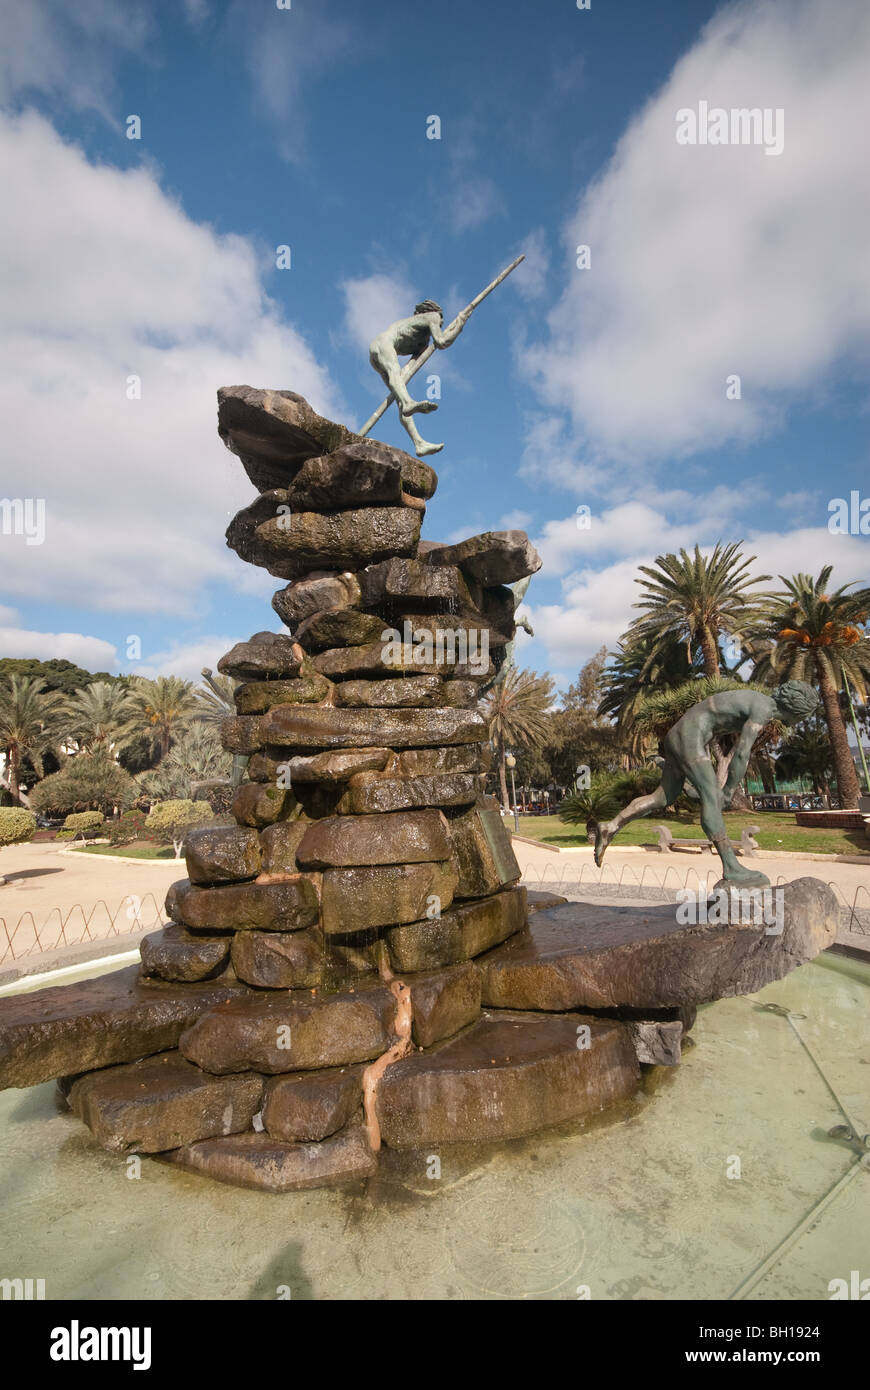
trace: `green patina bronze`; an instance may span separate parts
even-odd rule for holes
[[[723,882],[749,886],[769,886],[765,874],[745,868],[738,861],[727,835],[723,814],[744,777],[755,741],[764,726],[774,719],[791,726],[812,713],[820,701],[815,691],[803,681],[791,680],[776,688],[769,696],[754,689],[724,691],[699,702],[676,722],[662,741],[662,779],[658,788],[649,795],[637,797],[611,821],[597,826],[594,861],[600,866],[607,847],[621,828],[633,820],[673,806],[683,790],[700,801],[700,820],[705,833],[715,846],[723,865]],[[738,735],[725,780],[721,787],[709,750],[710,743],[720,735]]]

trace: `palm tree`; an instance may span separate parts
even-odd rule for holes
[[[229,779],[232,769],[232,755],[224,751],[214,728],[204,721],[195,722],[178,738],[167,755],[155,769],[140,775],[138,781],[145,791],[161,799],[191,798],[193,786],[198,782]]]
[[[632,641],[625,636],[620,642],[603,674],[604,695],[597,708],[598,715],[614,717],[618,734],[627,744],[632,757],[643,759],[649,737],[637,728],[636,718],[641,703],[652,693],[684,684],[691,676],[698,673],[698,654],[694,671],[689,663],[686,644],[674,633],[669,633],[657,640],[649,635]]]
[[[763,594],[749,592],[754,585],[772,578],[767,575],[750,578],[747,572],[757,557],[744,558],[739,549],[741,541],[724,547],[718,542],[710,556],[703,554],[696,544],[693,558],[684,550],[657,557],[654,567],[640,566],[641,572],[649,577],[635,581],[647,592],[645,598],[633,606],[646,611],[633,621],[624,640],[650,639],[653,653],[663,660],[666,642],[676,636],[686,644],[689,664],[694,664],[696,649],[700,648],[705,676],[715,677],[721,674],[718,641],[721,633],[742,636]]]
[[[826,805],[830,804],[830,778],[834,771],[833,753],[828,732],[820,720],[813,718],[794,730],[789,741],[777,757],[775,767],[777,775],[784,779],[798,779],[805,776],[811,779],[815,793],[823,798]]]
[[[870,683],[870,640],[862,630],[870,612],[870,588],[854,589],[855,580],[829,594],[828,587],[833,566],[825,566],[816,579],[802,572],[789,579],[779,576],[785,590],[768,596],[748,646],[756,661],[753,677],[768,683],[799,678],[817,687],[822,700],[831,746],[841,808],[857,808],[860,790],[839,699],[844,676],[865,703]]]
[[[136,705],[130,692],[117,682],[96,681],[76,693],[68,705],[70,735],[85,749],[92,751],[100,747],[111,753],[127,747],[136,736],[137,730],[135,717]]]
[[[203,668],[202,673],[205,682],[194,689],[197,703],[196,719],[219,729],[225,719],[236,714],[234,693],[240,682],[223,675],[214,675],[209,668]]]
[[[482,712],[488,724],[489,737],[498,753],[500,784],[503,806],[509,810],[506,776],[506,756],[508,748],[513,745],[531,749],[539,748],[545,741],[549,732],[549,712],[555,693],[554,683],[548,673],[540,676],[529,670],[520,670],[511,663],[504,678],[491,690],[482,703]]]
[[[189,725],[197,709],[197,700],[192,683],[174,676],[161,676],[154,680],[136,678],[131,684],[134,714],[138,725],[153,737],[158,745],[160,758],[164,758],[169,752],[173,739],[179,736]]]
[[[65,697],[61,691],[46,691],[45,680],[12,674],[7,681],[0,681],[0,747],[6,756],[9,791],[15,803],[21,805],[20,785],[22,760],[27,757],[39,776],[44,774],[43,755],[48,752],[56,752],[65,732]]]

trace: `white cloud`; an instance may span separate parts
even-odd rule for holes
[[[118,58],[126,53],[141,53],[152,26],[142,8],[109,0],[76,0],[72,5],[51,0],[5,0],[3,20],[3,43],[0,49],[0,103],[6,104],[22,95],[38,91],[52,98],[60,98],[75,110],[97,109],[113,124],[117,122],[117,112],[111,110],[109,98],[113,87],[112,70]]]
[[[458,177],[452,187],[448,199],[448,208],[454,232],[460,233],[477,228],[494,216],[504,212],[504,203],[496,184],[487,176],[477,175],[468,177]]]
[[[550,267],[550,257],[546,234],[542,228],[537,228],[528,235],[520,245],[519,252],[525,255],[526,259],[512,274],[509,281],[525,300],[539,300],[546,291],[546,282]]]
[[[707,553],[722,533],[713,519],[698,524],[675,525],[664,515],[645,514],[641,508],[626,516],[626,509],[618,508],[602,519],[600,536],[595,540],[595,525],[587,533],[590,556],[605,550],[618,556],[610,562],[596,567],[582,562],[563,578],[561,603],[527,605],[536,637],[547,649],[548,663],[561,669],[577,669],[604,644],[612,651],[637,611],[633,607],[643,595],[638,583],[640,565],[651,565],[659,553],[694,547],[696,540]],[[741,549],[746,557],[757,556],[750,573],[774,577],[763,589],[780,589],[779,577],[802,571],[817,575],[826,564],[834,565],[832,584],[837,587],[868,582],[868,542],[855,536],[832,536],[824,525],[797,529],[783,534],[768,530],[750,530]],[[571,554],[558,528],[568,523],[550,523],[547,540],[535,542],[542,553],[549,552],[563,568]]]
[[[117,651],[109,641],[76,633],[46,633],[9,626],[0,626],[0,657],[34,658],[39,660],[66,659],[93,671],[102,670],[112,672],[117,666]],[[10,610],[0,608],[0,622]]]
[[[374,273],[367,276],[347,279],[340,283],[339,288],[345,300],[345,331],[352,344],[367,355],[372,338],[396,320],[411,315],[418,297],[404,276],[395,274]]]
[[[207,667],[216,673],[218,660],[230,650],[239,636],[206,636],[189,643],[174,642],[164,650],[149,656],[145,660],[124,667],[125,673],[152,679],[162,675],[174,675],[200,683],[202,669]]]
[[[550,406],[571,412],[575,439],[565,472],[588,467],[597,455],[636,461],[757,438],[776,423],[789,402],[823,390],[832,367],[855,365],[870,343],[870,280],[866,268],[866,233],[870,218],[870,83],[870,9],[864,0],[843,0],[831,7],[813,0],[756,0],[719,10],[661,89],[628,128],[603,175],[586,191],[564,234],[568,286],[550,318],[548,341],[517,349],[522,365]],[[679,146],[675,140],[676,111],[705,101],[721,107],[784,108],[785,152],[770,157],[758,146]],[[592,269],[574,269],[574,248],[582,243],[592,247]],[[725,377],[741,375],[742,400],[726,400]],[[547,461],[534,451],[529,466],[540,471]]]
[[[253,494],[240,463],[222,446],[215,432],[215,393],[218,385],[236,383],[293,388],[328,415],[340,408],[324,368],[264,291],[257,255],[248,241],[195,223],[162,191],[151,172],[91,165],[78,148],[65,144],[46,121],[30,112],[19,118],[0,117],[0,175],[7,205],[0,233],[0,290],[5,306],[5,335],[0,363],[0,409],[4,423],[5,495],[46,498],[46,541],[28,548],[18,536],[2,540],[5,547],[20,541],[2,576],[5,593],[129,613],[201,614],[204,584],[221,580],[257,593],[262,579],[232,556],[222,541],[227,521]],[[129,376],[141,377],[142,400],[125,398]]]
[[[489,529],[497,531],[508,530],[524,530],[532,520],[531,514],[520,509],[515,509],[502,515]]]

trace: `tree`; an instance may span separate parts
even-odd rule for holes
[[[859,786],[839,696],[846,677],[861,700],[866,702],[870,676],[870,640],[863,631],[870,612],[870,587],[853,590],[856,580],[830,593],[828,589],[833,566],[825,566],[816,579],[802,572],[788,579],[779,576],[785,590],[770,595],[756,622],[748,648],[756,659],[753,676],[768,683],[798,678],[816,686],[820,692],[832,753],[841,808],[858,807]]]
[[[641,616],[633,620],[626,635],[628,639],[651,639],[651,656],[662,657],[666,640],[676,636],[686,644],[689,663],[693,663],[696,649],[700,647],[705,675],[712,677],[720,675],[719,634],[728,633],[736,637],[744,633],[764,595],[749,592],[753,585],[772,578],[767,575],[750,578],[746,573],[757,557],[744,558],[739,549],[741,541],[724,547],[718,542],[710,556],[704,555],[696,544],[693,558],[684,550],[656,557],[654,567],[640,566],[641,572],[649,577],[635,581],[647,592],[645,598],[633,606],[644,610]]]
[[[157,839],[171,838],[173,845],[176,859],[180,858],[185,836],[188,830],[207,824],[214,817],[207,802],[197,802],[187,799],[172,799],[157,803],[151,808],[146,821],[146,830]]]
[[[160,759],[166,757],[173,741],[188,727],[197,707],[197,700],[192,683],[175,676],[161,676],[154,680],[136,678],[130,683],[134,714],[140,727],[151,735],[159,750]]]
[[[31,805],[39,814],[56,815],[79,811],[97,810],[110,815],[116,805],[126,810],[136,800],[138,789],[135,782],[104,749],[100,748],[91,753],[83,753],[69,757],[63,769],[36,784],[30,795]]]
[[[616,769],[620,760],[620,733],[610,721],[600,716],[599,707],[603,692],[603,679],[607,656],[607,649],[603,647],[582,666],[577,679],[561,697],[560,708],[550,714],[547,741],[542,751],[549,764],[552,778],[562,785],[573,785],[578,766],[587,766],[591,770]]]
[[[83,748],[91,751],[100,746],[108,752],[119,752],[136,738],[135,707],[132,695],[119,683],[106,681],[95,681],[73,696],[68,703],[69,732]]]
[[[31,840],[36,828],[36,819],[34,813],[23,808],[3,807],[0,811],[0,847],[21,843]],[[5,878],[0,875],[0,884],[5,883]]]
[[[785,780],[799,779],[806,777],[810,779],[815,793],[823,798],[826,805],[830,805],[830,784],[834,771],[833,751],[826,726],[817,716],[798,725],[793,731],[791,737],[776,759],[775,768],[777,776]]]
[[[0,663],[0,679],[7,679],[13,674],[43,681],[46,692],[59,691],[66,695],[71,695],[98,680],[110,682],[118,679],[105,672],[93,674],[66,659],[56,658],[44,661],[33,658],[1,658]]]
[[[190,798],[194,784],[205,781],[229,779],[232,772],[232,756],[223,750],[214,725],[198,720],[181,736],[154,770],[140,774],[139,783],[148,794],[161,798]]]
[[[548,673],[540,676],[529,670],[520,670],[511,663],[505,676],[485,698],[482,704],[482,713],[487,721],[489,737],[497,752],[502,800],[505,809],[509,809],[506,775],[506,754],[509,747],[516,746],[533,749],[541,746],[546,739],[549,727],[548,714],[554,695],[554,684]]]
[[[27,757],[39,777],[44,771],[43,756],[47,753],[56,750],[62,738],[64,723],[64,697],[59,691],[47,692],[42,680],[13,674],[5,681],[0,681],[0,747],[6,756],[8,789],[15,803],[21,804],[20,787],[23,760]]]
[[[648,737],[636,727],[636,714],[641,704],[651,693],[672,688],[683,684],[701,671],[701,649],[696,650],[694,663],[690,663],[687,645],[676,632],[670,632],[657,638],[649,635],[632,639],[627,635],[622,638],[602,674],[602,694],[597,710],[598,715],[614,718],[619,736],[626,744],[631,757],[642,760],[649,751]]]
[[[209,668],[203,668],[202,674],[207,680],[201,685],[195,688],[195,696],[197,703],[196,718],[218,730],[225,719],[236,714],[234,693],[240,682],[223,675],[213,675]]]

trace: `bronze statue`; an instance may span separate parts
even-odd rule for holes
[[[781,684],[769,695],[748,687],[720,692],[696,704],[673,725],[662,742],[662,779],[658,788],[649,795],[637,797],[612,820],[597,826],[594,855],[596,865],[600,865],[608,845],[621,828],[631,821],[674,805],[683,790],[700,801],[700,823],[722,860],[724,882],[750,886],[768,886],[767,876],[740,865],[728,837],[723,816],[744,776],[755,741],[763,726],[775,718],[790,726],[811,715],[820,702],[816,690],[798,679]],[[720,786],[708,748],[713,739],[722,734],[738,734],[724,786]]]

